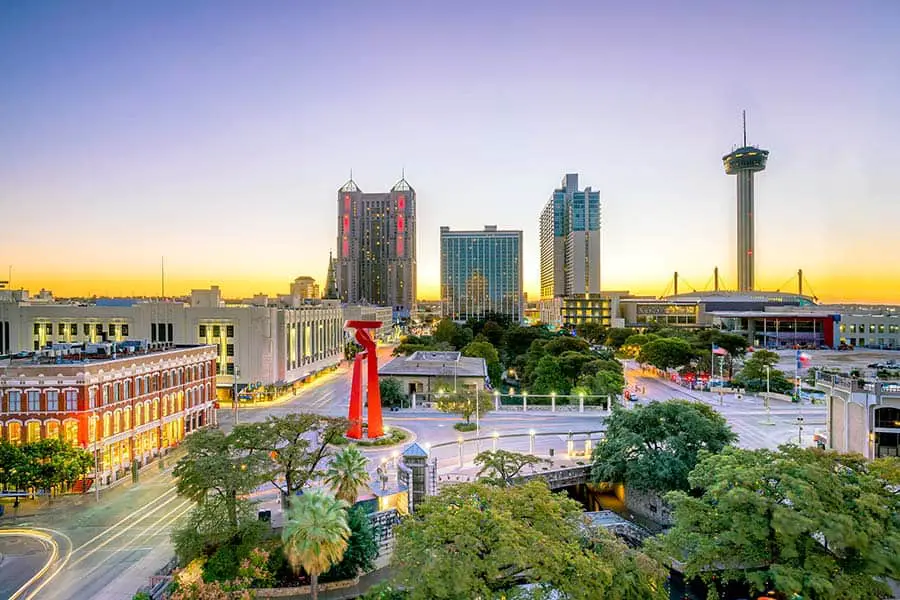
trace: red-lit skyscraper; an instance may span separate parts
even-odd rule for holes
[[[395,317],[408,317],[416,300],[416,227],[415,192],[402,177],[388,193],[363,193],[352,179],[345,183],[338,192],[337,285],[340,299],[348,303],[366,303],[392,307]]]

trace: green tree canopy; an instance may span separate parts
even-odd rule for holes
[[[617,349],[624,345],[626,340],[635,332],[631,329],[625,328],[612,328],[608,330],[605,345],[612,348]]]
[[[323,481],[333,489],[336,497],[352,505],[357,501],[360,491],[368,485],[370,479],[367,467],[368,460],[355,445],[349,445],[333,457],[324,475]]]
[[[596,344],[606,341],[608,329],[601,324],[596,322],[585,322],[576,326],[576,331],[577,335],[592,344]]]
[[[694,350],[688,341],[678,338],[660,338],[648,342],[642,346],[637,358],[638,362],[642,364],[649,364],[661,370],[682,368],[689,364],[695,356]]]
[[[401,381],[393,377],[384,377],[379,380],[380,395],[383,406],[390,407],[400,407],[407,397],[402,387]]]
[[[479,357],[484,359],[486,363],[488,374],[493,385],[497,387],[500,383],[502,370],[498,351],[492,344],[484,339],[484,341],[475,340],[465,346],[461,351],[462,355],[468,357]]]
[[[499,487],[481,483],[453,485],[443,488],[438,496],[428,496],[413,517],[403,522],[397,529],[395,550],[392,560],[397,583],[407,591],[410,600],[470,600],[474,598],[494,598],[526,581],[538,584],[546,590],[553,589],[571,600],[614,598],[626,600],[647,600],[665,597],[659,567],[633,565],[645,583],[636,594],[625,595],[613,588],[618,566],[616,555],[636,555],[604,532],[597,532],[610,546],[610,553],[598,554],[586,543],[580,505],[562,495],[551,493],[544,482],[530,482],[521,486]]]
[[[486,392],[473,392],[463,391],[455,392],[449,391],[444,393],[439,393],[435,398],[436,407],[442,412],[459,414],[468,424],[475,413],[477,409],[479,415],[483,415],[491,410],[493,404]]]
[[[438,323],[434,329],[432,336],[434,342],[437,343],[444,342],[449,344],[453,344],[454,337],[457,335],[458,325],[448,318],[443,318]]]
[[[607,420],[606,438],[595,447],[593,458],[592,479],[598,482],[621,482],[636,489],[660,492],[689,489],[688,475],[697,463],[700,450],[717,453],[737,439],[723,417],[708,405],[684,400],[672,400],[665,402],[654,402],[627,410],[615,406],[611,416]]]
[[[789,597],[794,593],[809,600],[843,599],[854,600],[874,600],[891,596],[882,578],[900,579],[900,496],[869,470],[871,465],[859,456],[785,446],[778,451],[727,448],[719,455],[704,454],[690,476],[690,486],[703,491],[701,497],[675,491],[667,497],[675,508],[675,526],[663,539],[661,550],[683,563],[686,574],[707,580],[714,595],[720,582],[743,581],[758,593],[773,589]]]
[[[535,340],[549,338],[550,334],[545,327],[539,326],[524,327],[517,325],[512,325],[506,332],[504,338],[504,344],[507,355],[504,362],[508,365],[512,364],[517,357],[524,355],[528,352]]]
[[[347,511],[347,523],[351,533],[347,547],[340,562],[329,569],[322,578],[327,581],[352,579],[358,575],[372,570],[378,554],[378,548],[373,528],[367,513],[362,506],[355,506]]]
[[[533,455],[507,451],[498,448],[498,450],[481,452],[475,458],[473,462],[481,468],[477,474],[479,479],[493,484],[505,486],[513,484],[525,467],[536,465],[547,462],[547,460]]]
[[[571,389],[572,384],[567,377],[563,374],[559,359],[549,354],[542,357],[539,361],[533,373],[533,382],[529,391],[535,394],[545,395],[554,393],[562,395],[568,395]]]
[[[767,366],[768,368],[768,382],[770,391],[778,393],[789,393],[794,387],[793,383],[789,381],[783,372],[773,367],[780,360],[777,353],[766,350],[757,350],[745,361],[742,369],[734,378],[734,383],[752,392],[765,391],[767,382]]]

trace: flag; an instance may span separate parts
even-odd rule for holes
[[[808,354],[797,349],[796,360],[797,358],[797,369],[803,368],[808,365],[811,360],[811,356]]]
[[[718,355],[723,356],[728,354],[727,350],[724,349],[715,344],[712,344],[712,352],[714,355]]]

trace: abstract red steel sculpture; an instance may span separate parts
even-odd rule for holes
[[[367,412],[368,420],[367,437],[371,439],[380,437],[384,435],[376,349],[376,345],[368,330],[381,328],[382,322],[374,321],[349,320],[345,322],[345,328],[356,329],[355,338],[363,346],[364,350],[358,353],[354,360],[348,417],[351,422],[346,437],[359,440],[362,436],[362,361],[368,359],[367,390]]]

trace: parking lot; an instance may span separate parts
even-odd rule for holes
[[[860,349],[849,351],[821,350],[804,350],[812,358],[805,368],[816,367],[839,370],[844,373],[848,373],[854,369],[858,369],[867,377],[874,377],[875,369],[868,368],[869,364],[886,362],[892,360],[900,361],[900,351]],[[776,352],[782,357],[776,367],[786,373],[792,373],[795,368],[796,350],[780,350]]]

